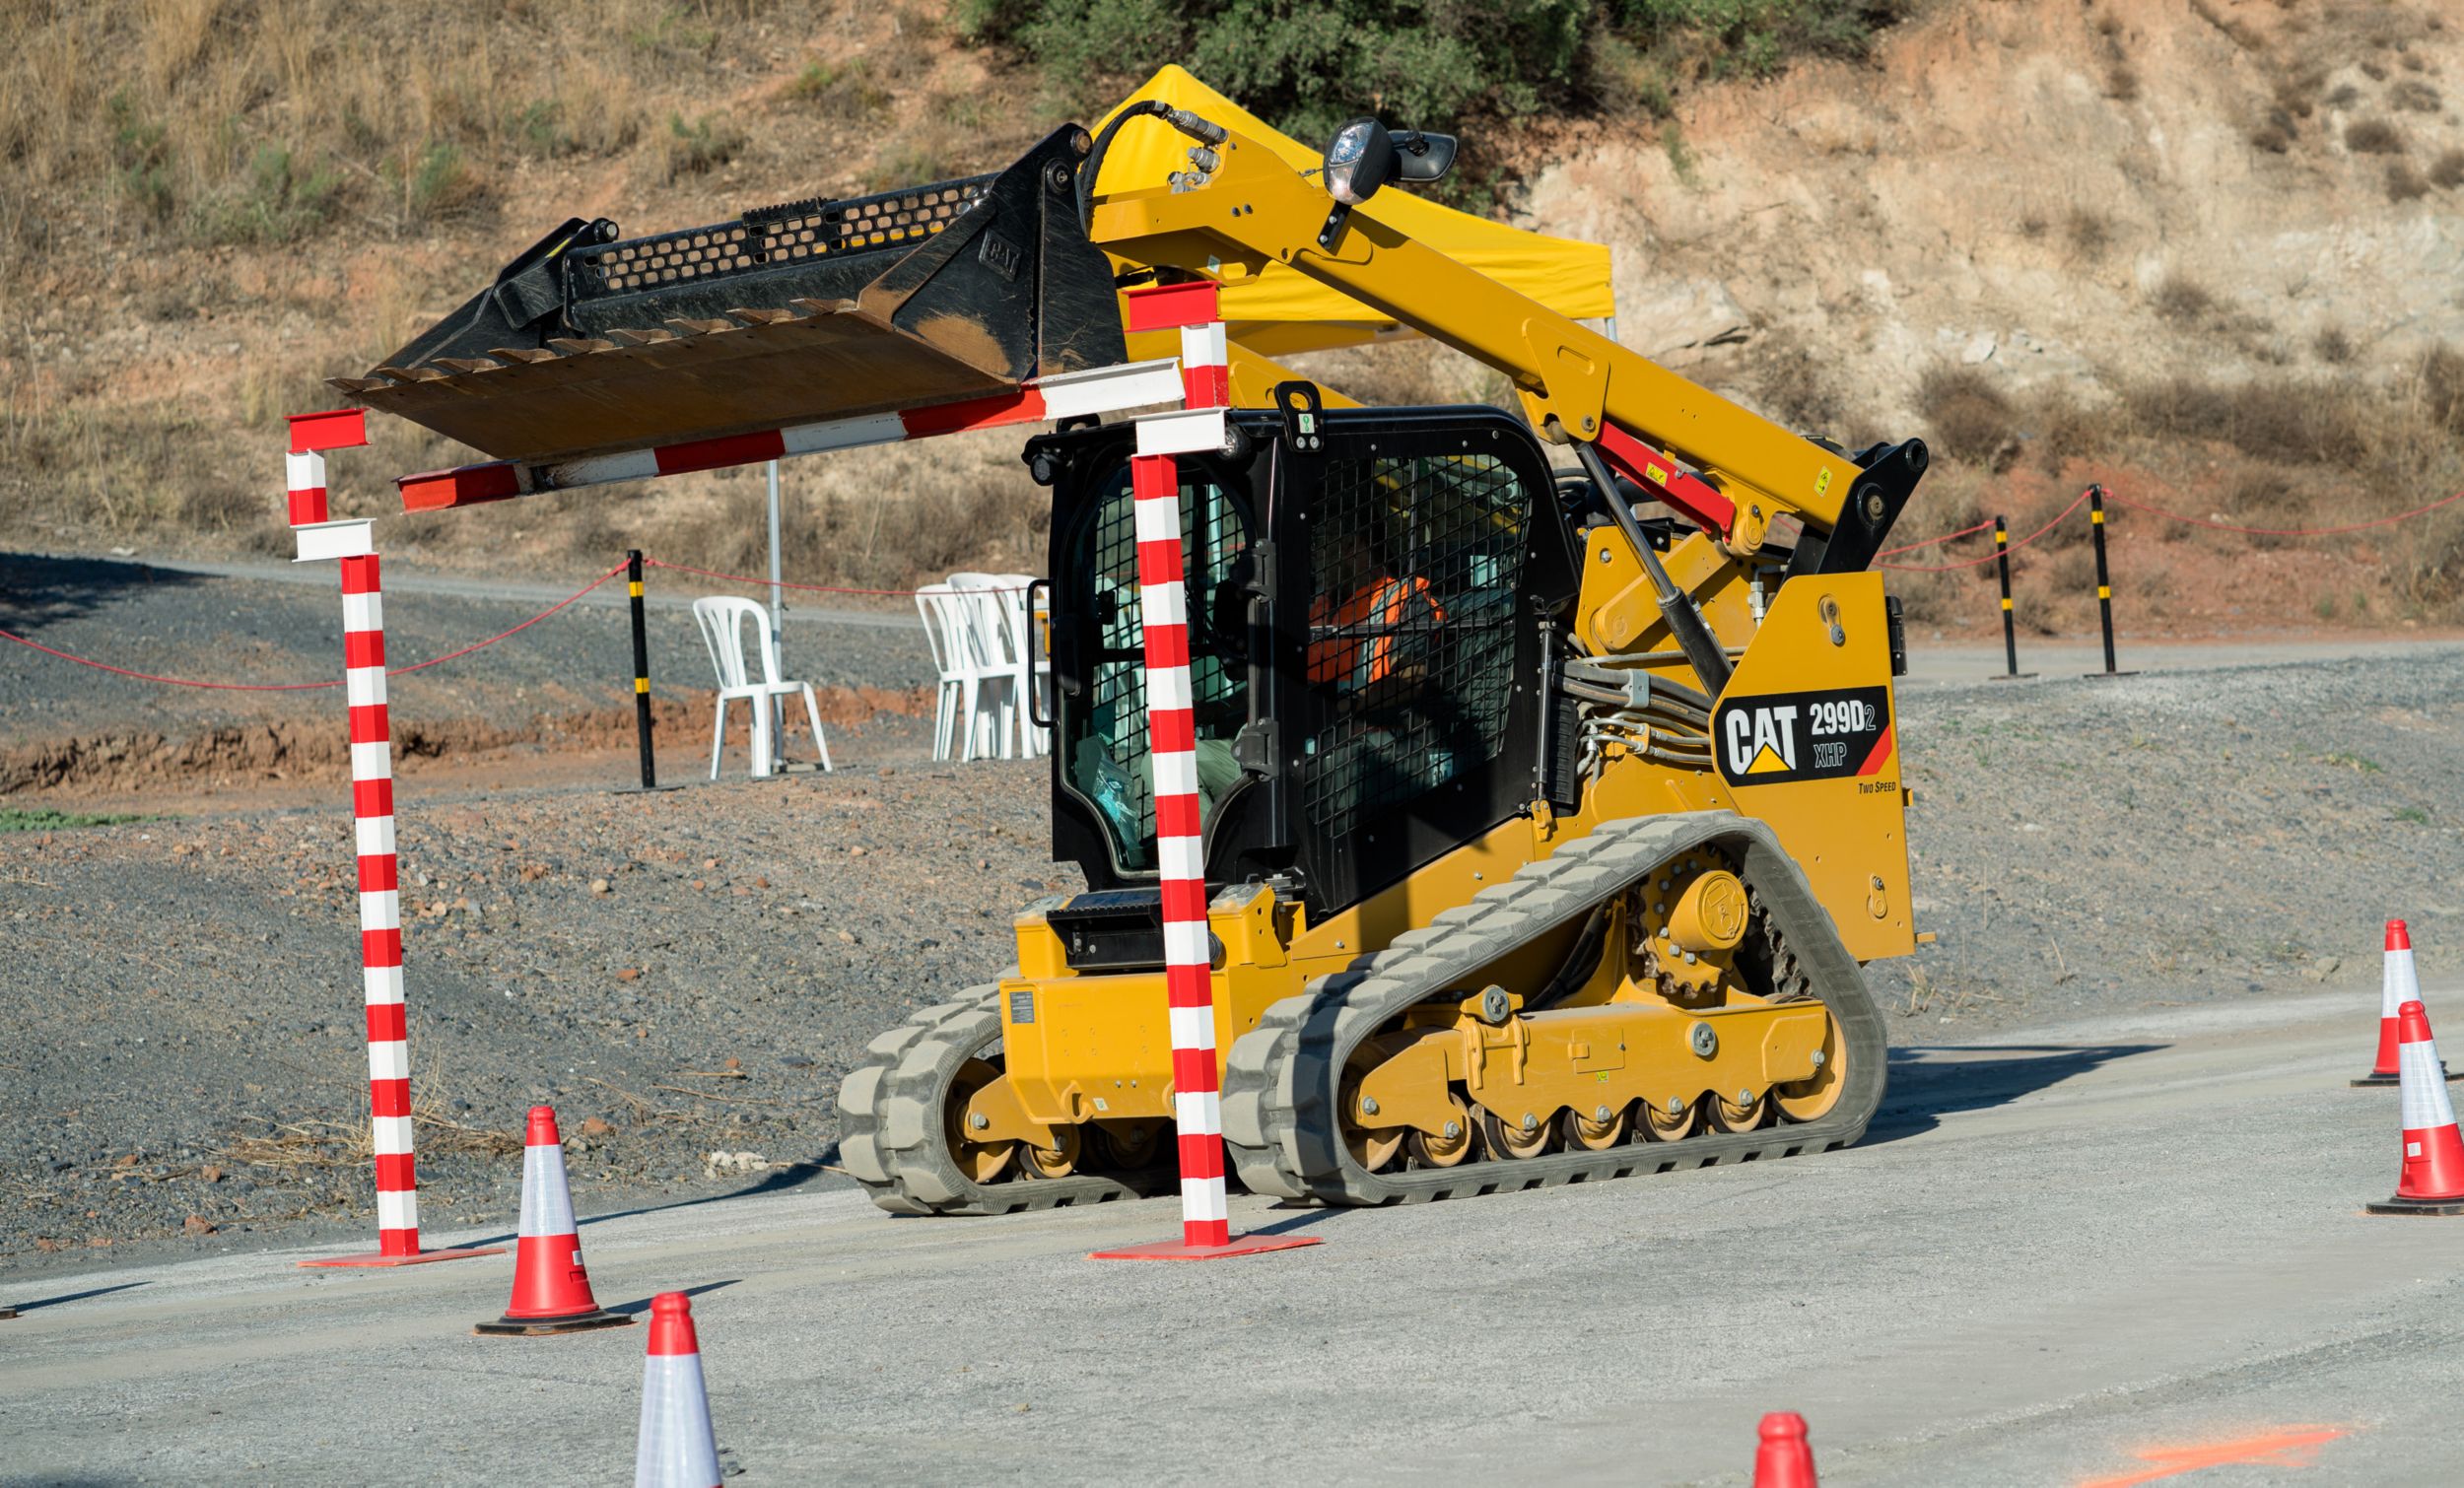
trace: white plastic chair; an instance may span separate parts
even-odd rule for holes
[[[978,600],[976,619],[984,641],[983,660],[999,675],[1004,685],[995,707],[989,709],[998,741],[999,758],[1040,757],[1048,752],[1047,730],[1035,726],[1028,709],[1029,689],[1035,685],[1038,646],[1026,591],[1034,575],[962,573],[951,575],[952,586]]]
[[[711,776],[715,781],[719,776],[728,704],[740,698],[749,701],[751,716],[751,774],[755,778],[771,777],[777,754],[773,732],[774,700],[800,692],[824,772],[832,769],[814,691],[808,683],[779,678],[769,617],[763,607],[752,600],[730,596],[709,596],[695,600],[692,609],[717,673],[719,688],[715,718]],[[760,681],[753,680],[745,657],[743,628],[748,620],[753,626],[753,651],[759,658]]]
[[[939,679],[936,712],[935,760],[978,758],[980,738],[989,746],[999,737],[996,727],[987,739],[987,724],[1005,721],[1006,713],[994,714],[1006,690],[1008,673],[992,659],[998,653],[985,611],[987,595],[943,581],[918,590],[918,601],[931,641]]]

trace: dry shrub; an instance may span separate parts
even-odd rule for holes
[[[2229,387],[2187,375],[2136,384],[2126,389],[2122,400],[2138,434],[2162,440],[2211,441],[2234,447],[2257,459],[2305,463],[2351,463],[2368,453],[2372,400],[2365,392],[2289,379],[2264,379]]]
[[[2343,366],[2352,362],[2356,354],[2356,349],[2349,335],[2340,327],[2328,326],[2319,331],[2313,339],[2312,348],[2319,360],[2333,366]]]
[[[2344,131],[2344,141],[2348,150],[2356,154],[2395,155],[2403,153],[2407,147],[2404,138],[2392,124],[2381,118],[2372,117],[2349,122]]]
[[[2271,467],[2243,473],[2230,488],[2226,507],[2237,525],[2289,529],[2308,526],[2311,512],[2310,493],[2313,482],[2296,478],[2280,469]],[[2255,548],[2279,547],[2292,539],[2254,532],[2248,539]]]
[[[1928,370],[1919,384],[1917,408],[1946,453],[1999,469],[2018,442],[2018,425],[2011,401],[1980,370],[1969,367],[1937,367]]]
[[[2113,234],[2110,219],[2090,209],[2076,206],[2070,213],[2065,226],[2067,239],[2075,250],[2088,257],[2099,257],[2112,245]]]
[[[2464,185],[2464,149],[2451,148],[2442,152],[2429,171],[2429,178],[2431,184],[2443,189],[2451,189]]]
[[[2439,112],[2442,105],[2441,96],[2435,88],[2418,79],[2402,79],[2388,89],[2387,98],[2391,105],[2399,109],[2433,115]]]
[[[2178,324],[2194,324],[2204,319],[2218,307],[2215,296],[2202,285],[2177,272],[2168,274],[2152,296],[2151,303],[2161,316]]]
[[[2385,177],[2385,191],[2388,201],[2399,204],[2420,199],[2428,195],[2430,188],[2429,182],[2407,163],[2400,160],[2389,163]]]

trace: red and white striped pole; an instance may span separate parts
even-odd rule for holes
[[[323,450],[365,445],[364,414],[357,409],[290,416],[291,447],[287,460],[289,515],[298,545],[298,562],[339,560],[343,600],[346,680],[379,1244],[377,1251],[300,1262],[316,1267],[395,1266],[498,1252],[502,1247],[422,1251],[419,1247],[390,763],[390,736],[378,567],[370,520],[329,520]]]
[[[1129,290],[1129,330],[1182,329],[1185,411],[1139,419],[1131,474],[1166,973],[1183,1214],[1183,1239],[1094,1252],[1097,1259],[1208,1259],[1317,1244],[1317,1237],[1266,1235],[1232,1238],[1228,1222],[1212,975],[1189,648],[1184,542],[1177,455],[1221,449],[1225,441],[1229,367],[1213,282]]]

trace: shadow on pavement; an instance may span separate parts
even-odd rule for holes
[[[156,569],[142,563],[75,558],[55,558],[0,553],[0,624],[23,633],[93,612],[134,590],[158,586],[190,586],[200,581],[195,575]]]
[[[2079,1046],[1976,1046],[1893,1048],[1889,1051],[1889,1081],[1882,1104],[1860,1145],[1870,1145],[1919,1134],[1940,1125],[1942,1116],[2003,1105],[2115,1060],[2167,1048],[2159,1043]]]
[[[637,1300],[605,1306],[604,1311],[629,1316],[637,1316],[650,1310],[655,1298],[646,1297]],[[673,1289],[681,1292],[688,1298],[697,1297],[740,1282],[740,1277],[702,1284],[697,1286]]]
[[[22,1313],[57,1306],[150,1284],[144,1280],[95,1288],[38,1300],[10,1302],[0,1297],[0,1305],[11,1307]]]
[[[826,1160],[836,1157],[836,1143],[819,1160],[790,1164],[753,1184],[726,1192],[701,1195],[578,1217],[580,1226],[791,1190],[830,1173],[842,1172]],[[511,1244],[519,1238],[513,1231],[474,1239],[454,1241],[454,1245],[471,1247]]]

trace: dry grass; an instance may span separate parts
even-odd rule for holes
[[[2392,155],[2403,153],[2407,147],[2403,136],[2392,124],[2381,118],[2372,117],[2349,122],[2344,131],[2344,141],[2348,150],[2356,154]]]
[[[2012,403],[1985,372],[1970,367],[1936,367],[1924,373],[1918,393],[1918,410],[1946,455],[1999,469],[2018,445],[2018,428]]]
[[[2464,184],[2464,149],[2451,148],[2442,152],[2429,171],[2429,178],[2431,184],[2443,189],[2453,189]]]
[[[278,1125],[274,1133],[236,1137],[220,1155],[236,1163],[287,1172],[363,1167],[373,1162],[373,1136],[369,1121],[364,1119],[313,1119]],[[473,1127],[445,1116],[442,1104],[424,1103],[415,1106],[412,1116],[418,1148],[425,1154],[509,1158],[522,1152],[522,1139],[511,1132]]]

